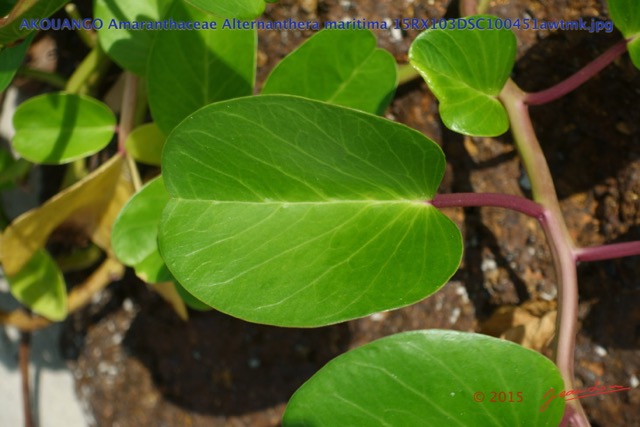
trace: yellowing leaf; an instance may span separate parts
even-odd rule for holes
[[[0,260],[7,275],[16,274],[46,242],[50,234],[63,223],[90,236],[98,246],[109,251],[110,224],[120,208],[133,191],[131,184],[126,182],[128,178],[123,175],[124,158],[117,155],[85,178],[56,195],[41,206],[26,213],[16,219],[5,231],[0,241]]]

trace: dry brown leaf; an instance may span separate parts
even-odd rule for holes
[[[502,306],[481,326],[481,332],[490,335],[499,337],[522,345],[533,350],[540,351],[550,344],[555,332],[555,324],[557,313],[555,301],[528,301],[520,306]]]
[[[17,218],[5,231],[0,238],[0,260],[7,275],[17,274],[37,250],[43,247],[51,233],[62,224],[87,235],[104,250],[110,253],[110,235],[111,225],[120,209],[133,192],[133,188],[125,173],[124,160],[122,156],[116,155],[85,178],[56,195],[39,207],[29,211]]]

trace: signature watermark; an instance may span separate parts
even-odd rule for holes
[[[590,397],[599,395],[615,393],[629,390],[632,388],[618,385],[600,385],[598,380],[594,386],[582,389],[568,390],[564,390],[558,393],[556,393],[553,387],[548,390],[542,398],[546,399],[540,408],[540,412],[544,412],[549,406],[552,401],[558,398],[564,398],[568,401]]]

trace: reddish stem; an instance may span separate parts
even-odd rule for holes
[[[623,39],[618,42],[590,63],[568,78],[546,90],[527,94],[524,99],[525,104],[532,105],[539,105],[553,101],[574,90],[594,76],[621,55],[627,50],[627,40]]]
[[[640,255],[640,241],[636,241],[630,242],[603,245],[599,246],[583,248],[577,248],[574,252],[575,260],[584,262],[605,260],[629,256],[635,256]]]

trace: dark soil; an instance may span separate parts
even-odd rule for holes
[[[190,312],[190,322],[181,322],[160,298],[131,276],[111,286],[95,303],[68,321],[64,348],[74,368],[79,395],[89,408],[96,426],[277,426],[290,394],[331,358],[379,337],[406,330],[440,328],[479,332],[497,308],[533,301],[547,301],[551,311],[556,297],[555,275],[548,247],[536,221],[510,211],[487,208],[447,211],[464,232],[466,252],[461,270],[440,292],[414,306],[331,327],[309,330],[275,328],[246,323],[215,312]],[[584,86],[558,101],[532,109],[532,117],[553,174],[569,228],[576,242],[583,246],[640,239],[640,74],[625,55]],[[576,372],[578,385],[615,384],[634,387],[631,391],[588,398],[582,401],[594,426],[640,426],[640,310],[640,264],[637,257],[582,265],[579,269],[580,289],[580,331],[577,337]],[[449,162],[441,192],[462,191],[496,192],[528,196],[526,181],[510,137],[465,139],[445,129],[437,114],[437,103],[422,81],[415,81],[402,86],[385,116],[414,127],[442,145]],[[541,90],[572,74],[622,37],[619,33],[519,31],[519,58],[512,77],[525,90]],[[266,19],[337,20],[348,17],[375,20],[409,17],[428,18],[456,16],[456,6],[444,1],[312,0],[283,0],[268,7]],[[493,1],[490,12],[508,18],[528,17],[551,21],[594,17],[608,19],[604,1],[560,0],[538,2],[518,1]],[[272,31],[260,33],[259,85],[273,66],[312,33]],[[400,40],[389,31],[377,33],[380,44],[404,63],[415,32],[402,33]]]

